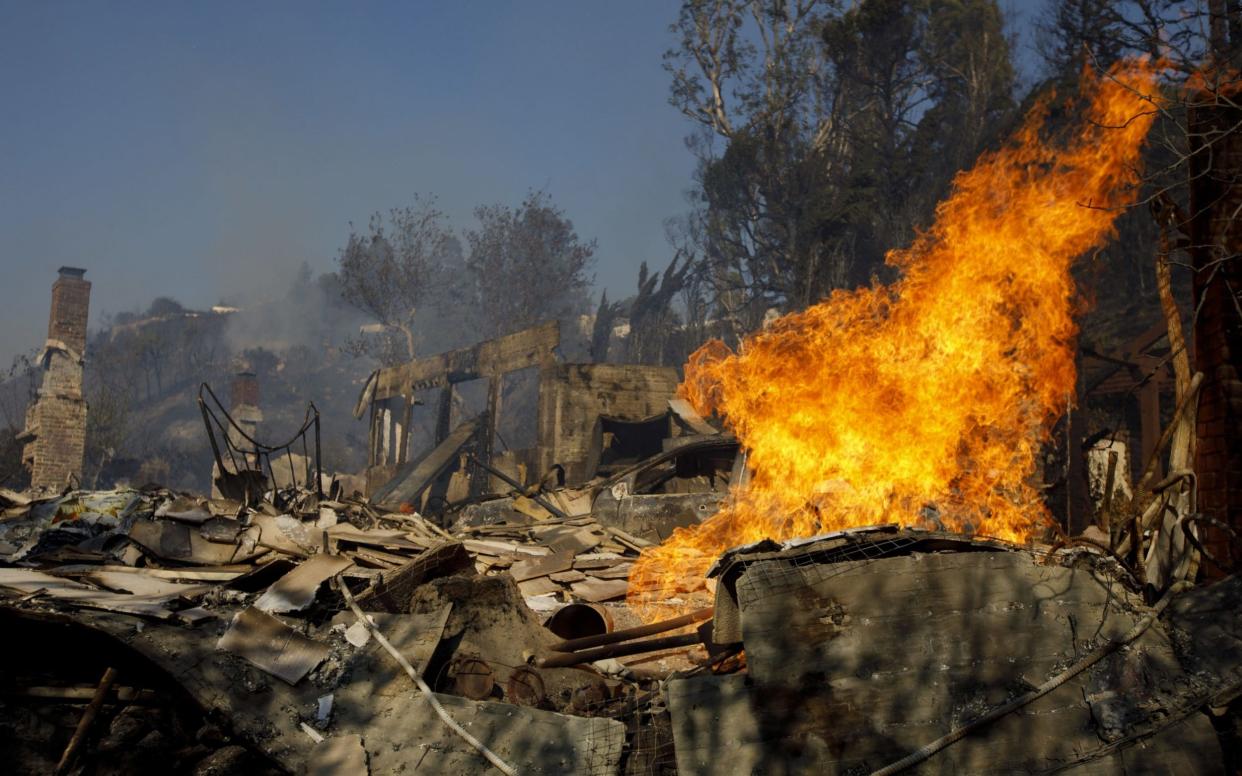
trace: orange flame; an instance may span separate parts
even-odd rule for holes
[[[1045,106],[1036,107],[1007,148],[982,156],[973,169],[957,176],[951,196],[937,207],[935,224],[908,248],[891,252],[886,260],[904,274],[894,285],[835,292],[823,302],[783,318],[745,340],[736,354],[715,340],[691,355],[680,391],[702,414],[718,411],[748,450],[754,477],[717,515],[644,553],[631,574],[629,602],[644,618],[656,618],[705,603],[688,590],[723,549],[766,538],[782,540],[850,527],[894,522],[912,526],[939,523],[949,530],[1028,542],[1047,512],[1033,483],[1040,446],[1072,395],[1075,381],[1072,261],[1110,238],[1118,211],[1133,202],[1142,142],[1154,118],[1155,67],[1133,60],[1115,68],[1107,78],[1085,77],[1086,119],[1061,149],[1041,138]]]

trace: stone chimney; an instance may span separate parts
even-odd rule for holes
[[[27,428],[22,437],[27,441],[23,457],[31,471],[31,484],[35,487],[60,488],[70,483],[80,484],[84,459],[87,406],[82,394],[83,376],[83,355],[85,348],[91,283],[83,279],[85,269],[62,267],[53,286],[47,341],[40,359],[43,369],[43,378],[36,402],[27,410]]]
[[[257,408],[259,404],[259,387],[256,374],[247,370],[236,373],[231,384],[230,410],[235,410],[241,407],[250,407]]]
[[[226,431],[228,442],[235,451],[244,451],[252,449],[252,444],[244,438],[238,430],[252,438],[256,437],[258,427],[263,418],[259,405],[259,384],[255,373],[248,371],[239,371],[234,375],[230,384],[229,413],[238,428],[229,426]],[[248,454],[242,459],[234,459],[222,451],[224,458],[224,467],[230,475],[240,474],[233,468],[259,469],[262,463]],[[223,497],[218,481],[221,475],[220,469],[213,460],[212,469],[212,498]]]

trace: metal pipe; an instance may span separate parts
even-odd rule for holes
[[[553,651],[566,653],[581,649],[591,648],[664,632],[696,623],[711,618],[714,612],[714,607],[707,607],[672,619],[598,635],[563,641],[551,647]]]
[[[702,643],[698,633],[687,633],[643,641],[612,644],[580,652],[558,653],[540,661],[539,666],[546,668],[566,667],[614,657],[619,657],[642,653],[695,645]]]

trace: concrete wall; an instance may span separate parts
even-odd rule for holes
[[[556,364],[542,370],[538,419],[541,465],[544,470],[556,462],[565,466],[567,479],[573,482],[586,478],[585,466],[596,420],[600,415],[637,420],[668,411],[668,399],[674,397],[679,380],[677,371],[671,367],[607,364]]]

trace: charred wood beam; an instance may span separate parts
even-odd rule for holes
[[[97,717],[117,677],[118,673],[115,668],[109,667],[105,671],[95,692],[93,697],[84,712],[54,771],[58,776],[69,771],[91,731]]]

